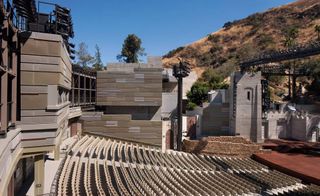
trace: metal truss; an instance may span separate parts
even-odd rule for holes
[[[242,71],[244,71],[249,68],[252,67],[263,64],[266,64],[274,62],[278,62],[287,60],[291,60],[295,59],[304,58],[311,56],[318,55],[320,54],[320,43],[319,41],[315,41],[308,44],[304,45],[297,46],[289,49],[276,51],[277,52],[266,53],[244,62],[240,63],[240,67]]]
[[[291,67],[288,65],[278,64],[276,65],[260,65],[258,66],[258,70],[261,71],[262,75],[267,76],[277,75],[282,76],[294,76],[298,77],[303,76],[309,76],[312,74],[312,70],[306,66],[297,68]]]

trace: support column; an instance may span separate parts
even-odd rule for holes
[[[34,170],[34,195],[42,195],[44,192],[44,166],[45,168],[44,161],[44,155],[37,155],[36,157],[35,155]]]
[[[78,98],[77,102],[78,101],[77,103],[79,103],[76,105],[80,106],[81,105],[81,101],[80,96],[81,96],[80,92],[81,90],[79,89],[81,89],[80,74],[77,74],[78,80],[78,87],[77,91],[78,95],[77,100]]]
[[[178,127],[177,144],[177,150],[180,151],[182,150],[182,87],[183,83],[182,82],[182,77],[179,77],[178,80],[178,100],[177,113]]]
[[[59,160],[60,158],[60,144],[56,144],[54,148],[54,160]],[[62,134],[61,132],[60,134]]]
[[[0,136],[6,136],[8,123],[8,118],[7,113],[8,115],[7,108],[8,108],[7,99],[8,79],[8,73],[4,73],[1,77],[0,75],[1,89],[1,106],[0,104],[1,110],[0,114],[1,116],[1,125]]]
[[[0,137],[5,137],[7,133],[8,123],[8,99],[7,95],[8,91],[8,74],[6,71],[2,76],[0,75],[1,79],[0,83],[1,87],[1,104],[3,105],[0,105],[1,109],[1,124]],[[2,53],[0,55],[2,55],[2,63],[4,67],[6,67],[7,72],[8,70],[8,46],[7,39],[2,39],[1,44],[2,49]],[[1,30],[2,32],[2,36],[8,36],[8,31],[9,27],[8,22],[7,23],[6,21]]]
[[[292,96],[294,103],[296,100],[296,75],[293,74],[292,87]]]
[[[75,102],[75,96],[74,98],[75,92],[74,93],[75,90],[75,83],[74,76],[76,75],[72,74],[72,81],[71,96],[71,104],[72,106],[76,105]]]
[[[89,99],[89,104],[92,104],[92,95],[91,91],[92,87],[92,80],[93,79],[89,78],[88,77],[90,85],[91,86],[87,87],[87,92],[91,93],[89,95],[90,98]]]
[[[18,75],[18,59],[17,54],[18,53],[14,52],[12,54],[12,70],[15,75],[16,73],[16,78],[15,76],[12,80],[12,93],[11,98],[12,96],[11,112],[12,116],[11,121],[12,123],[16,123],[17,115],[17,104],[18,88],[17,90],[18,83],[17,79]],[[17,48],[18,48],[18,43],[17,32],[15,32],[15,34],[13,38],[13,43],[15,43]]]
[[[291,99],[291,74],[289,74],[288,88],[288,92],[289,90],[288,95],[289,99]],[[291,73],[291,70],[290,71]]]

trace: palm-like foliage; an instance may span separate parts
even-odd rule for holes
[[[317,34],[317,40],[320,41],[320,25],[316,25],[315,27],[315,31]]]
[[[299,32],[299,31],[296,27],[292,27],[288,29],[284,32],[285,34],[285,40],[283,41],[284,47],[289,48],[294,47],[296,44],[296,40],[298,36]]]

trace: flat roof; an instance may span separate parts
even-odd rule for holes
[[[253,155],[253,159],[261,163],[285,173],[298,178],[306,182],[315,184],[320,185],[320,156],[311,155],[307,154],[291,153],[281,153],[273,151],[266,153],[257,153]]]

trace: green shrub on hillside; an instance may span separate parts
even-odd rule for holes
[[[223,49],[223,47],[217,44],[213,46],[212,46],[209,51],[211,54],[212,52],[212,54],[221,52]]]
[[[273,47],[275,43],[275,42],[272,36],[270,35],[265,34],[261,34],[255,38],[255,42],[257,43],[258,47],[259,47],[263,50],[269,47]]]
[[[179,47],[177,48],[172,50],[167,53],[167,54],[162,57],[164,58],[171,58],[172,57],[177,53],[183,50],[185,47]]]
[[[186,47],[185,49],[184,47],[184,52],[179,56],[182,58],[199,58],[200,55],[199,50],[196,49],[192,47]]]
[[[207,38],[208,40],[209,41],[213,43],[216,43],[220,41],[220,36],[219,35],[209,34]]]
[[[250,16],[246,19],[246,24],[249,25],[253,26],[253,28],[257,28],[261,26],[264,22],[263,17],[264,19],[264,15],[260,13],[256,13]]]

